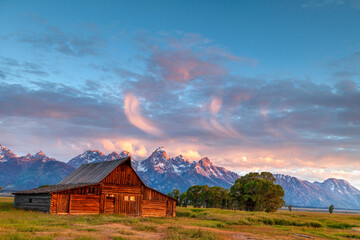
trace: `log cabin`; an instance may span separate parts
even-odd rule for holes
[[[15,195],[14,204],[15,208],[20,208],[28,210],[36,210],[46,212],[53,214],[122,214],[128,216],[157,217],[175,217],[176,211],[176,200],[160,192],[145,185],[132,166],[130,157],[126,158],[104,162],[84,164],[77,169],[56,185],[42,187],[34,189],[12,193]]]

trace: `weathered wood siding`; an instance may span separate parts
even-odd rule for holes
[[[50,211],[50,202],[51,196],[48,194],[32,194],[22,195],[18,194],[20,195],[15,195],[14,202],[14,206],[17,208],[21,208],[27,210],[35,210],[39,211],[48,212]]]
[[[113,170],[102,182],[105,184],[114,184],[132,186],[139,186],[142,184],[140,179],[139,178],[134,172],[134,171],[130,166],[128,162],[125,163],[120,165]]]
[[[102,210],[99,210],[103,213],[112,213],[123,214],[129,216],[142,216],[142,188],[139,186],[115,185],[116,184],[104,184],[103,186],[101,204],[103,204]],[[113,209],[109,209],[112,207],[113,205]],[[112,201],[114,203],[112,206]]]
[[[143,194],[143,205],[142,209],[143,211],[142,216],[147,217],[163,217],[167,216],[170,217],[175,217],[176,215],[176,204],[174,200],[165,195],[153,190],[149,188],[145,188]]]
[[[100,212],[105,213],[110,213],[123,214],[129,216],[142,216],[142,194],[144,187],[141,181],[134,171],[130,165],[130,161],[120,165],[111,172],[102,182],[102,195],[100,203],[101,207]],[[130,197],[132,198],[130,201]]]
[[[143,201],[142,212],[142,216],[147,217],[165,217],[166,215],[166,201],[145,200],[143,200]]]
[[[55,193],[53,193],[51,198],[50,213],[63,214],[100,214],[100,185],[90,185],[85,187],[71,189]]]
[[[69,214],[99,214],[100,212],[100,196],[92,195],[70,195],[70,199]]]

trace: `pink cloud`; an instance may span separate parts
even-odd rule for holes
[[[151,67],[150,71],[159,71],[163,79],[171,81],[175,81],[183,83],[189,81],[199,78],[223,76],[228,74],[227,67],[228,63],[233,62],[249,64],[254,67],[257,63],[257,60],[237,56],[224,50],[220,47],[212,45],[213,43],[209,40],[198,34],[184,33],[180,33],[176,34],[164,34],[163,38],[139,38],[138,40],[145,48],[145,50],[150,50],[150,57],[149,61]]]
[[[139,101],[135,96],[130,93],[125,95],[124,102],[125,114],[131,124],[142,130],[147,133],[157,136],[163,135],[163,131],[156,127],[154,123],[142,116],[141,112],[140,111]]]
[[[199,77],[214,76],[220,76],[226,74],[226,70],[220,65],[204,60],[197,54],[188,50],[189,51],[176,51],[160,52],[153,55],[153,59],[158,67],[160,68],[162,75],[165,80],[169,80],[181,82],[187,82],[185,81],[193,80]]]

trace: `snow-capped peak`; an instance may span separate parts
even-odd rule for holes
[[[45,154],[41,151],[38,152],[38,154],[37,152],[35,156],[45,156]]]
[[[121,152],[120,156],[121,158],[125,157],[129,157],[130,156],[131,158],[131,153],[126,150],[125,150]]]
[[[163,146],[158,148],[154,151],[157,152],[166,152],[166,150]]]
[[[202,158],[199,162],[203,164],[204,165],[210,165],[211,163],[210,159],[207,157],[203,157],[205,158]]]
[[[4,146],[0,144],[0,162],[5,162],[12,158],[19,157],[13,153],[12,152],[12,151],[8,149]]]

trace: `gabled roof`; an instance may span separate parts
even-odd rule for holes
[[[93,163],[87,164],[83,164],[77,169],[60,182],[58,183],[59,185],[64,184],[95,184],[100,182],[114,170],[117,166],[130,159],[130,157],[126,157],[128,158],[124,158],[116,160],[103,162]]]

